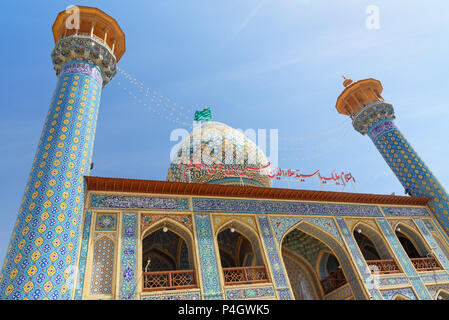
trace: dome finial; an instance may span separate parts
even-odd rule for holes
[[[347,87],[353,83],[353,80],[349,78],[346,78],[343,74],[342,76],[344,80],[343,84],[345,88],[346,87]]]

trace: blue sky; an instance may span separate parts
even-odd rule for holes
[[[69,1],[2,1],[0,7],[2,14],[0,33],[2,38],[0,90],[2,101],[0,120],[1,149],[0,166],[0,194],[2,206],[0,230],[0,258],[5,254],[49,105],[57,81],[51,62],[50,53],[54,45],[51,29],[55,16],[69,5],[76,4],[98,7],[116,19],[126,34],[126,51],[118,66],[134,76],[147,87],[158,92],[172,106],[182,106],[190,111],[184,120],[193,120],[193,111],[210,105],[214,119],[236,128],[279,129],[279,166],[311,173],[318,169],[325,175],[336,169],[352,173],[356,180],[355,189],[349,186],[344,191],[403,195],[403,189],[368,137],[359,135],[335,108],[336,99],[342,90],[342,74],[356,80],[372,77],[382,81],[384,98],[393,104],[397,116],[396,124],[443,185],[449,185],[447,118],[449,113],[446,103],[449,84],[449,41],[449,1],[311,0],[237,0],[218,1],[180,0],[128,1],[80,1],[76,3]],[[169,141],[170,132],[177,128],[187,128],[160,117],[128,94],[123,87],[139,92],[120,73],[103,91],[96,135],[92,175],[99,176],[165,180],[169,162],[169,152],[174,143]],[[380,29],[366,29],[366,9],[371,4],[379,7]],[[291,183],[289,187],[320,190],[318,180],[302,183]],[[338,191],[340,187],[326,185],[325,190]],[[274,187],[288,187],[286,182],[275,182]],[[153,109],[158,107],[150,100],[145,100]]]

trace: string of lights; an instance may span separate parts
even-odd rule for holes
[[[145,102],[135,94],[132,92],[126,87],[121,84],[120,80],[116,79],[115,83],[131,96],[140,104],[151,110],[152,112],[165,119],[174,123],[182,125],[188,127],[192,127],[192,123],[190,123],[180,120],[180,118],[179,117],[175,117],[173,113],[166,109],[162,107],[159,103],[155,103],[155,105],[160,108],[153,107],[152,104]],[[165,111],[167,112],[162,112]]]
[[[139,92],[144,94],[148,99],[155,103],[162,104],[165,108],[170,110],[175,113],[181,118],[187,121],[192,119],[195,110],[188,108],[182,106],[171,100],[171,99],[160,94],[155,90],[148,87],[144,85],[144,83],[139,80],[131,75],[126,71],[118,67],[116,68],[124,78],[131,84],[138,88]]]

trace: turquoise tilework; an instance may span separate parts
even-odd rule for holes
[[[415,196],[423,196],[431,198],[428,205],[430,209],[437,219],[443,226],[446,233],[449,232],[449,196],[444,188],[438,181],[416,152],[402,134],[397,128],[392,121],[386,121],[391,128],[376,135],[369,135],[387,163],[393,171],[405,189],[410,190],[411,194]],[[376,122],[372,127],[379,126]]]
[[[223,299],[221,282],[219,274],[218,261],[218,257],[215,248],[215,241],[212,229],[210,214],[200,214],[194,215],[194,219],[199,255],[203,294],[204,299],[212,300]]]
[[[395,254],[402,268],[405,272],[407,276],[410,280],[420,299],[427,300],[431,299],[431,298],[424,285],[420,279],[413,265],[408,257],[406,253],[392,229],[389,223],[384,219],[378,219],[377,221],[382,231],[387,239]]]
[[[349,230],[345,221],[343,218],[337,218],[337,223],[342,233],[343,237],[352,256],[354,260],[356,266],[361,276],[362,281],[370,294],[372,300],[381,300],[383,299],[379,291],[375,280],[371,273],[353,236]]]
[[[420,231],[432,249],[433,249],[436,256],[445,270],[449,270],[449,262],[447,258],[443,253],[441,249],[434,239],[433,237],[428,230],[424,223],[421,219],[414,219],[415,224],[417,225]]]
[[[42,133],[12,237],[0,278],[0,299],[70,299],[73,291],[73,272],[76,268],[82,223],[84,195],[84,183],[83,176],[89,174],[102,84],[98,82],[100,73],[96,67],[78,61],[74,61],[65,66],[60,75]]]
[[[92,213],[91,211],[86,211],[84,222],[84,226],[83,231],[81,247],[78,272],[76,286],[75,295],[74,300],[81,300],[82,298],[84,282],[85,273],[86,269],[87,255],[89,241]]]
[[[279,298],[282,300],[292,300],[292,298],[289,287],[285,270],[280,259],[280,254],[271,227],[268,217],[264,215],[258,216],[258,220],[264,244],[265,244],[266,252],[274,279],[275,286],[278,293]]]
[[[136,299],[137,290],[137,280],[136,275],[138,274],[137,265],[137,213],[123,213],[122,234],[121,240],[120,269],[120,300],[131,300]]]

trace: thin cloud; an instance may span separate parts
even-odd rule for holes
[[[256,15],[265,2],[267,0],[261,0],[240,25],[234,33],[229,37],[225,40],[221,47],[224,47],[235,39],[246,27]]]

